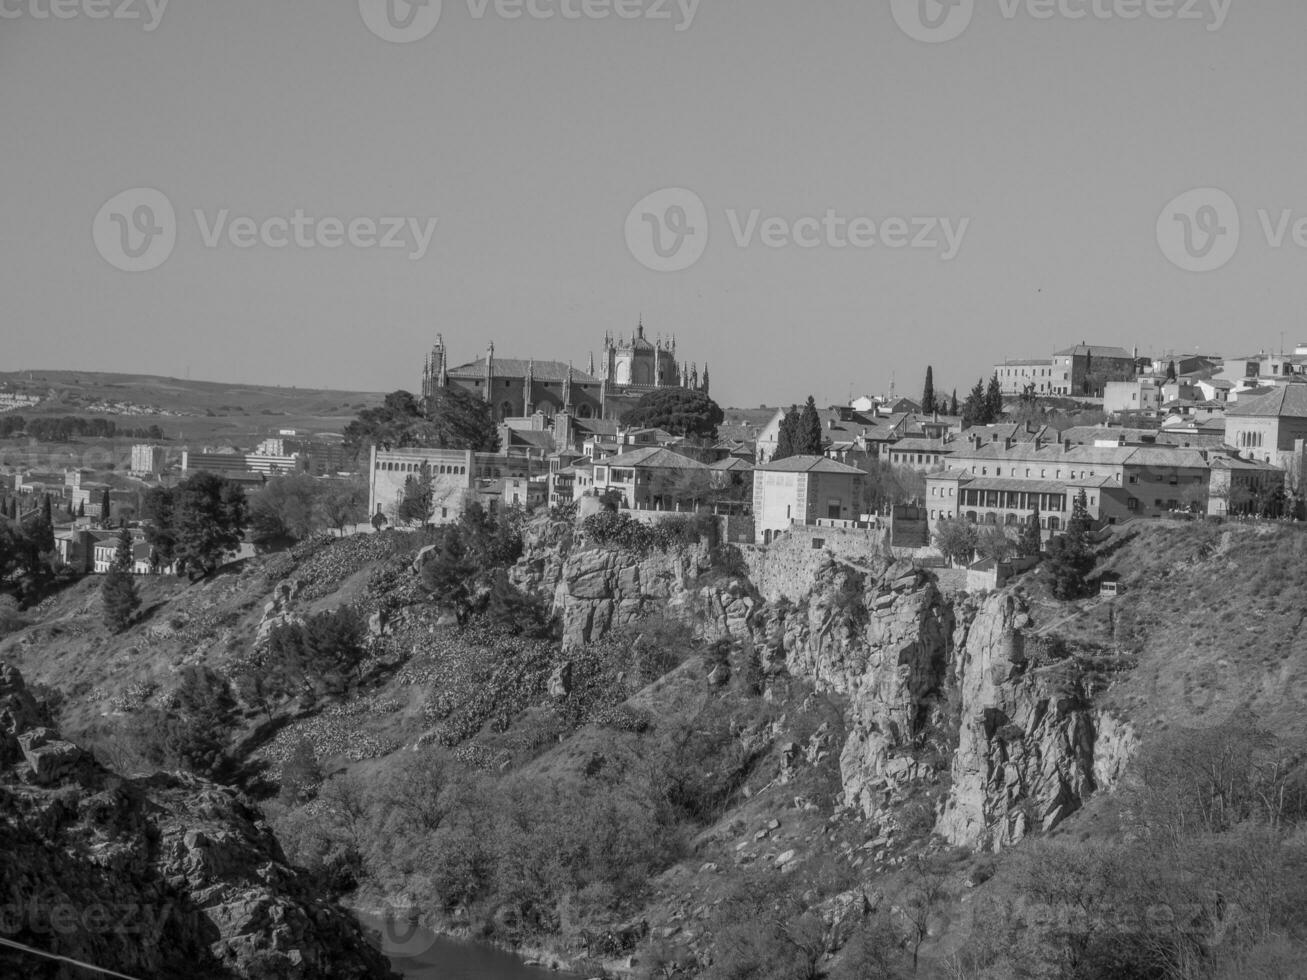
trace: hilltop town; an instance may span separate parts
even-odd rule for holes
[[[14,799],[23,846],[79,876],[111,840],[133,857],[117,901],[164,895],[181,931],[124,951],[93,930],[18,929],[28,947],[128,969],[153,970],[183,954],[217,977],[259,975],[260,962],[305,979],[328,960],[358,978],[416,969],[440,933],[492,940],[538,962],[612,978],[735,977],[777,962],[780,976],[1059,976],[1071,956],[1090,957],[1099,976],[1151,956],[1197,956],[1212,978],[1263,952],[1265,932],[1292,915],[1287,879],[1271,886],[1223,863],[1266,798],[1288,828],[1307,807],[1298,778],[1302,538],[1307,349],[1283,356],[1142,359],[1120,348],[1077,345],[1043,359],[997,364],[959,395],[925,368],[921,396],[865,396],[847,405],[720,409],[707,372],[639,328],[607,337],[597,364],[485,354],[459,363],[438,339],[415,389],[351,401],[294,393],[338,412],[292,430],[255,413],[245,444],[182,441],[193,415],[147,417],[148,428],[32,404],[0,414],[7,479],[0,520],[0,799]],[[1148,795],[1133,774],[1182,786],[1179,761],[1212,752],[1241,762],[1235,807],[1197,850],[1192,828],[1143,846],[1141,812],[1178,820],[1208,800]],[[1102,885],[1106,899],[1150,916],[1185,881],[1185,922],[1140,932],[1062,916],[1079,889],[1122,861],[1140,871]],[[1229,895],[1245,910],[1264,887],[1272,890],[1230,941]],[[1068,860],[1085,865],[1061,896],[1041,884]],[[295,927],[234,912],[250,901],[274,903]],[[1263,844],[1287,868],[1297,860],[1286,829]],[[86,871],[77,901],[106,901],[110,886]],[[132,828],[125,837],[96,829],[104,805]],[[27,876],[12,887],[23,908],[41,908]],[[156,861],[146,844],[162,833],[172,850]],[[179,822],[198,808],[207,814],[200,830]]]

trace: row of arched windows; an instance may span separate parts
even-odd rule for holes
[[[1264,434],[1259,432],[1242,431],[1239,435],[1239,448],[1261,448],[1264,444]]]
[[[379,465],[379,470],[389,472],[401,472],[416,473],[421,471],[423,465],[419,463],[408,463],[387,461]],[[440,465],[428,467],[433,475],[466,475],[467,467],[459,465]]]

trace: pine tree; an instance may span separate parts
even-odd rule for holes
[[[816,407],[814,398],[809,396],[800,416],[797,455],[822,455],[823,434],[820,417]]]
[[[936,400],[933,378],[933,366],[927,366],[922,399],[922,413],[928,415],[932,415],[938,408]]]
[[[102,584],[101,591],[106,624],[115,632],[121,632],[130,626],[141,604],[134,578],[134,545],[130,531],[124,527],[120,532],[113,562]]]
[[[1002,420],[1004,411],[1002,390],[996,372],[990,379],[985,398],[987,414],[987,424],[996,423]]]

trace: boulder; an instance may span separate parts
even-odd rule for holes
[[[61,739],[56,731],[45,728],[37,728],[19,735],[18,742],[20,749],[29,766],[34,782],[40,785],[50,785],[61,781],[73,774],[83,757],[82,749],[72,743]]]

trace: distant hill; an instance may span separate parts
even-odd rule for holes
[[[309,432],[339,432],[361,409],[380,403],[384,395],[379,393],[189,380],[157,376],[57,370],[35,370],[0,374],[0,390],[37,395],[45,399],[37,407],[18,409],[26,417],[49,415],[83,415],[113,418],[123,427],[140,427],[158,423],[170,438],[199,439],[242,439],[288,427]]]

